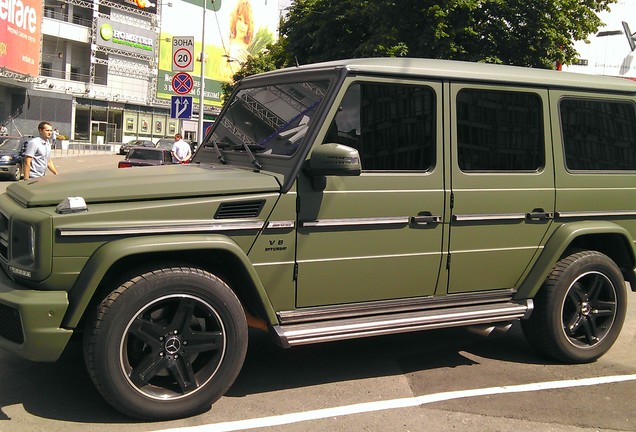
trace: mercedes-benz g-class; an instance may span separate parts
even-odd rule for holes
[[[75,334],[83,339],[86,366],[100,393],[119,411],[143,419],[168,419],[199,413],[224,394],[239,373],[246,353],[249,325],[266,330],[282,347],[454,326],[504,327],[519,319],[528,340],[538,351],[566,363],[592,362],[613,345],[625,319],[627,293],[635,288],[636,180],[636,84],[627,80],[494,65],[401,58],[339,61],[281,70],[247,78],[240,83],[189,165],[107,170],[47,176],[10,185],[0,201],[0,348],[35,361],[56,361]]]

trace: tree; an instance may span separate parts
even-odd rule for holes
[[[276,43],[268,45],[267,50],[250,58],[233,77],[235,83],[247,76],[296,64],[303,64],[347,58],[401,56],[486,62],[551,69],[557,64],[571,64],[576,58],[575,41],[584,40],[602,25],[598,13],[608,9],[616,0],[354,0],[295,0],[287,16],[280,24],[280,38]],[[226,101],[235,84],[224,84],[223,89]]]
[[[597,14],[617,0],[393,0],[295,0],[279,32],[286,41],[288,60],[295,57],[301,64],[354,57],[402,56],[490,62],[552,69],[556,63],[570,64],[576,57],[574,42],[585,38],[602,24]]]

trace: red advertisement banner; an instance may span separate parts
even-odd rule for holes
[[[10,71],[35,76],[39,75],[41,29],[42,15],[42,0],[0,0],[0,67],[5,67]]]

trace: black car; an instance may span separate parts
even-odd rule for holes
[[[152,166],[172,164],[172,158],[171,153],[169,150],[158,148],[136,147],[131,147],[125,159],[118,163],[118,168],[123,168],[139,166]]]
[[[120,146],[119,153],[121,155],[126,155],[130,149],[130,148],[135,147],[139,147],[156,148],[157,146],[158,145],[153,142],[148,140],[134,140]]]
[[[27,141],[33,137],[31,136],[18,137],[6,136],[2,136],[0,139],[0,176],[16,181],[22,177],[23,167],[23,158],[22,154]]]

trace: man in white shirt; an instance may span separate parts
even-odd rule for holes
[[[38,127],[39,137],[35,137],[28,141],[24,155],[24,180],[40,177],[45,175],[47,168],[54,174],[57,175],[58,171],[55,165],[51,159],[51,146],[50,139],[53,129],[50,123],[44,121],[39,123]]]
[[[177,164],[187,163],[191,157],[191,149],[189,144],[183,140],[181,134],[177,133],[175,136],[175,142],[172,147],[172,159],[173,163],[179,163]]]
[[[51,142],[52,148],[56,148],[57,146],[57,137],[59,133],[57,128],[52,131],[51,138]]]

